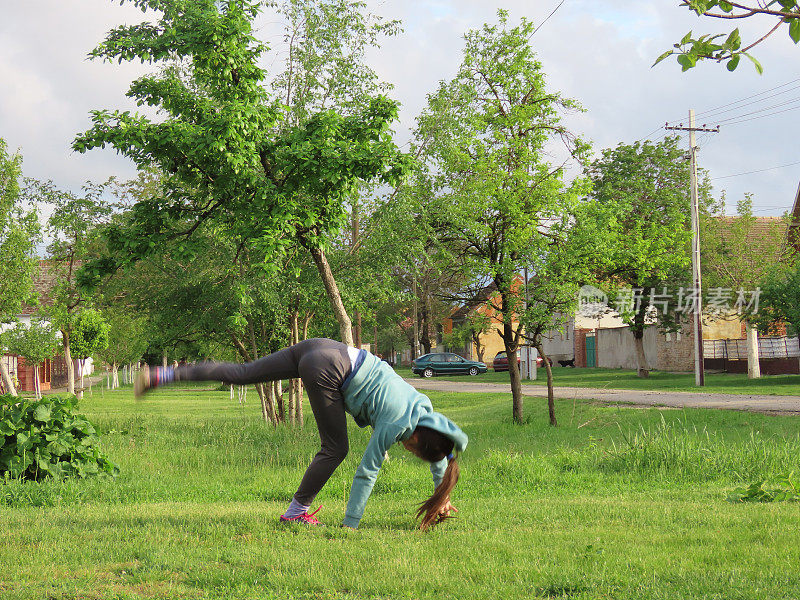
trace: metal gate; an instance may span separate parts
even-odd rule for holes
[[[586,335],[585,341],[586,357],[586,366],[592,368],[597,366],[596,351],[596,337],[594,334]]]

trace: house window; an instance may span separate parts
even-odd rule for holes
[[[441,324],[437,324],[436,328],[437,330],[436,336],[437,342],[437,346],[441,346],[443,343],[443,327]]]
[[[665,340],[668,342],[672,341],[671,340],[671,334],[672,333],[668,332],[665,335]]]

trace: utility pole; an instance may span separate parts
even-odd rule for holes
[[[694,352],[695,372],[695,381],[697,386],[704,386],[704,365],[702,331],[702,310],[699,223],[699,207],[697,173],[697,156],[696,131],[719,133],[719,127],[714,128],[696,127],[694,109],[689,109],[689,127],[678,126],[676,127],[664,126],[668,130],[688,131],[690,135],[690,158],[691,162],[690,173],[691,197],[692,257],[692,273],[693,295],[695,303],[695,309],[693,321],[693,329],[695,344]]]
[[[357,197],[353,199],[352,212],[352,239],[351,248],[355,249],[359,241],[359,231],[360,225],[358,207],[358,199]],[[360,311],[357,308],[354,312],[355,321],[354,326],[354,344],[356,348],[361,349],[362,345],[362,319]]]
[[[413,335],[414,339],[412,347],[412,359],[419,357],[419,338],[418,315],[417,286],[416,275],[414,275],[412,281],[413,309]]]

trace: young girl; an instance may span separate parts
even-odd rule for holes
[[[465,433],[449,419],[433,410],[430,400],[398,376],[388,364],[369,353],[330,339],[310,339],[249,363],[209,363],[152,369],[144,368],[137,379],[135,389],[136,397],[155,387],[181,380],[216,381],[241,385],[294,378],[302,378],[320,435],[321,448],[310,464],[290,505],[279,520],[320,525],[314,513],[307,513],[313,500],[348,453],[348,441],[345,412],[350,413],[360,428],[371,424],[373,432],[354,478],[343,522],[344,526],[357,528],[388,448],[397,441],[415,455],[429,462],[435,488],[431,497],[421,505],[417,513],[423,530],[449,517],[455,509],[450,502],[450,494],[457,482],[460,470],[455,456],[466,448],[468,439]]]

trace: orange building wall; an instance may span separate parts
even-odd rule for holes
[[[26,364],[24,358],[18,356],[18,369],[19,391],[27,391],[31,392],[35,391],[34,367]],[[51,362],[48,358],[39,368],[40,386],[41,391],[46,391],[51,389],[52,371],[52,366]]]

